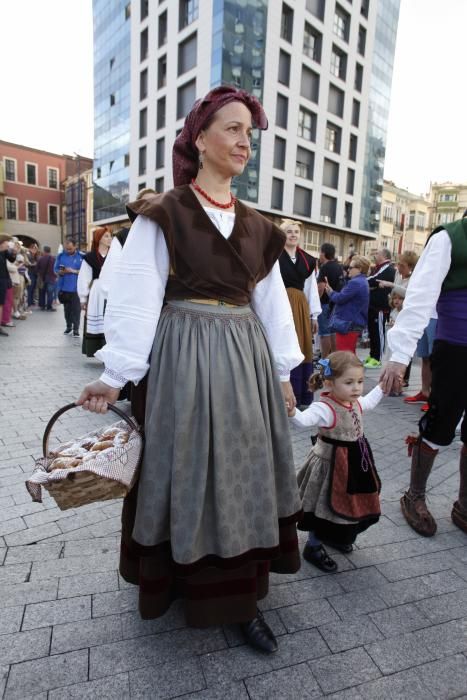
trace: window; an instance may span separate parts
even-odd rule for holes
[[[48,223],[51,225],[58,225],[58,206],[56,205],[50,205],[49,203],[48,208]]]
[[[302,66],[301,87],[300,94],[307,99],[316,103],[318,102],[319,92],[319,75],[305,66]]]
[[[311,180],[313,179],[314,165],[314,154],[313,152],[299,146],[297,148],[296,159],[295,176]]]
[[[57,168],[47,168],[48,174],[48,187],[52,189],[58,189],[58,174],[59,172]]]
[[[352,106],[352,122],[351,122],[353,126],[357,127],[359,126],[360,108],[360,103],[357,99],[353,99]]]
[[[199,4],[199,0],[180,0],[179,9],[179,29],[182,29],[190,24],[198,18]]]
[[[149,7],[149,0],[140,0],[140,18],[141,20],[145,19],[148,15]]]
[[[131,2],[129,2],[125,7],[124,12],[125,16],[125,20],[128,20],[131,16]]]
[[[361,93],[363,81],[363,65],[356,63],[355,73],[354,88]]]
[[[306,188],[296,185],[294,190],[293,213],[309,217],[311,215],[312,193],[310,189]]]
[[[290,77],[291,55],[280,49],[279,60],[278,81],[283,84],[287,86],[289,85]]]
[[[276,125],[285,129],[287,129],[288,113],[288,98],[280,94],[277,95],[276,112]]]
[[[143,108],[145,109],[140,110],[139,117],[139,138],[143,138],[147,136],[147,108]]]
[[[357,155],[357,144],[358,140],[356,135],[351,133],[349,143],[349,154],[348,156],[349,160],[356,161]]]
[[[444,202],[451,201],[456,201],[457,199],[457,195],[455,194],[440,194],[438,200],[439,201],[446,201]]]
[[[311,13],[322,21],[324,18],[325,0],[306,0],[306,9]]]
[[[317,118],[315,114],[304,108],[300,106],[298,116],[298,127],[297,132],[298,136],[310,141],[316,141],[316,128]]]
[[[352,203],[350,202],[345,202],[344,219],[344,227],[349,228],[351,228],[352,224]]]
[[[276,178],[272,178],[271,203],[271,208],[281,210],[283,202],[283,187],[284,185],[283,180]]]
[[[422,231],[425,229],[425,214],[420,212],[417,212],[416,217],[416,224],[417,230]]]
[[[177,93],[177,119],[185,117],[191,109],[196,98],[196,81],[192,80],[178,88]]]
[[[163,97],[158,99],[157,104],[156,127],[158,129],[165,127],[166,123],[166,99],[167,98]]]
[[[329,88],[328,103],[328,111],[336,115],[342,118],[344,109],[344,92],[335,86],[330,84]]]
[[[293,10],[287,5],[284,2],[282,5],[281,28],[281,38],[284,39],[290,43],[292,42],[293,28]]]
[[[365,55],[366,37],[366,30],[363,26],[359,26],[358,41],[357,50],[358,48],[358,53],[363,56]]]
[[[27,221],[32,222],[37,222],[38,216],[38,206],[37,202],[28,201],[27,204]]]
[[[146,28],[141,32],[140,37],[140,60],[141,62],[145,60],[148,56],[148,28]]]
[[[305,22],[303,45],[303,53],[310,58],[319,63],[321,62],[322,36],[317,30],[312,27],[309,23]]]
[[[273,167],[281,170],[285,170],[286,146],[286,140],[280,137],[276,136],[274,143],[274,154]]]
[[[159,89],[166,86],[167,74],[167,55],[162,55],[158,60],[158,87]]]
[[[146,98],[148,94],[148,71],[149,70],[145,69],[140,73],[140,100],[142,100]]]
[[[335,223],[336,217],[336,212],[337,202],[336,198],[323,194],[321,199],[321,203],[320,220],[325,223]]]
[[[326,126],[325,137],[325,148],[330,151],[336,153],[340,153],[341,145],[341,129],[337,126],[328,122]]]
[[[338,5],[336,3],[333,25],[333,30],[336,35],[340,38],[347,42],[349,38],[350,22],[350,15],[346,12]]]
[[[165,138],[161,138],[156,141],[156,169],[164,167],[165,163]]]
[[[383,204],[383,221],[385,222],[392,223],[393,221],[393,204],[390,202],[386,202],[386,200]]]
[[[27,163],[26,166],[26,183],[30,185],[36,185],[37,183],[37,164]]]
[[[110,93],[109,99],[110,105],[111,107],[115,105],[116,101],[116,98],[114,93],[112,93],[111,95]]]
[[[164,191],[164,177],[160,177],[155,179],[155,191],[158,193],[160,193]]]
[[[125,153],[124,156],[124,167],[129,167],[130,163],[130,155],[129,153]]]
[[[332,75],[343,80],[346,80],[347,55],[337,47],[333,45],[331,55],[330,71]]]
[[[15,199],[10,198],[6,198],[6,218],[10,220],[16,220],[17,218],[17,200]]]
[[[7,158],[4,158],[5,179],[9,181],[16,181],[16,160]]]
[[[355,177],[355,172],[354,170],[349,168],[347,171],[346,189],[346,193],[350,195],[353,195],[354,191]]]
[[[143,176],[146,172],[146,167],[147,151],[146,146],[143,146],[139,148],[139,163],[138,174]]]
[[[110,58],[109,63],[109,68],[111,71],[115,63],[115,57],[111,57],[113,58]]]
[[[195,67],[197,63],[197,34],[195,33],[179,44],[178,49],[178,75],[180,75]]]
[[[369,9],[369,0],[362,0],[361,5],[361,13],[363,16],[367,18],[368,17]]]
[[[158,22],[158,47],[164,46],[167,42],[167,11],[166,11],[159,15]]]
[[[96,167],[96,179],[98,179],[102,177],[101,167]]]
[[[330,188],[337,189],[338,185],[339,171],[339,164],[329,159],[325,158],[323,166],[323,185]]]

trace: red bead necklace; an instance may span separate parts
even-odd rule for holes
[[[230,202],[226,203],[221,203],[215,200],[206,193],[198,184],[194,178],[191,181],[193,188],[204,198],[209,202],[215,206],[222,209],[228,209],[235,205],[237,199],[230,191]]]

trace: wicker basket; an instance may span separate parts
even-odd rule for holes
[[[74,402],[61,408],[52,417],[46,427],[43,438],[43,457],[36,460],[33,473],[26,483],[26,487],[34,502],[42,502],[41,486],[45,488],[54,499],[61,510],[77,507],[94,502],[125,497],[136,481],[143,450],[143,434],[136,422],[114,406],[108,405],[109,410],[118,415],[122,420],[113,425],[118,428],[130,427],[128,443],[112,448],[94,459],[74,468],[57,469],[49,473],[48,469],[56,455],[49,452],[48,443],[51,430],[57,419],[65,412],[77,406]],[[96,430],[83,436],[78,440],[95,437],[100,431]]]

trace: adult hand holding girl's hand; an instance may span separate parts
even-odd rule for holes
[[[281,382],[281,386],[283,394],[285,400],[285,404],[288,415],[291,416],[295,414],[296,400],[290,381],[285,382]]]
[[[382,391],[386,394],[393,392],[400,392],[406,368],[405,364],[390,361],[384,368],[380,376],[380,384]]]
[[[116,402],[120,393],[120,389],[109,386],[100,380],[97,380],[85,386],[80,396],[76,402],[76,405],[82,405],[83,409],[98,413],[106,413],[108,404],[112,404]]]

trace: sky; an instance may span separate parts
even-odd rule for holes
[[[466,78],[467,58],[465,36],[467,24],[467,0],[402,0],[396,48],[384,177],[416,194],[428,192],[431,181],[467,182],[467,99]],[[0,26],[2,30],[2,107],[0,119],[0,139],[56,152],[93,157],[93,67],[92,0],[3,0],[0,4]]]

